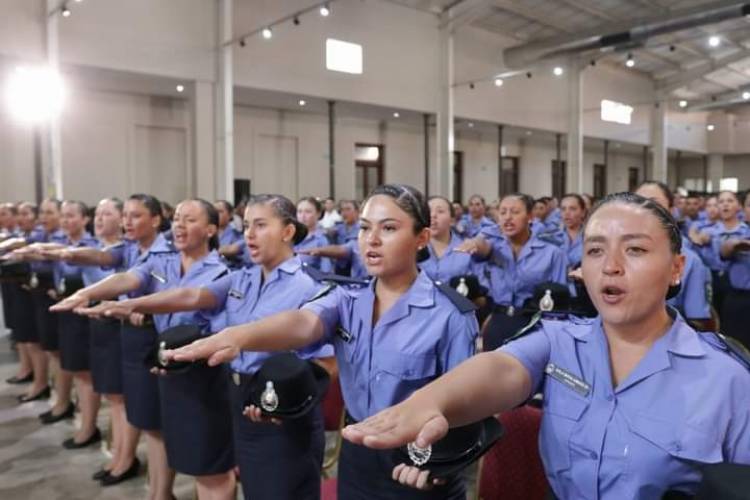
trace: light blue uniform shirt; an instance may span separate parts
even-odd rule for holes
[[[181,254],[176,252],[154,254],[144,262],[132,268],[129,272],[137,276],[140,282],[139,288],[134,294],[141,296],[155,293],[175,288],[198,287],[209,284],[228,273],[228,269],[215,249],[201,259],[193,263],[183,275],[181,268]],[[203,333],[211,333],[208,321],[197,311],[184,311],[168,314],[153,314],[156,330],[160,333],[169,328],[180,325],[193,324],[199,325]]]
[[[481,234],[486,237],[492,248],[486,264],[485,271],[488,277],[490,294],[496,305],[512,306],[519,308],[523,306],[525,301],[532,297],[536,286],[544,282],[556,282],[567,286],[567,259],[564,253],[553,244],[532,236],[524,246],[516,259],[513,254],[511,246],[505,237],[486,232]]]
[[[717,266],[719,272],[726,272],[729,270],[732,260],[727,260],[722,258],[720,252],[721,245],[728,240],[735,239],[745,239],[750,237],[750,226],[741,221],[734,229],[727,229],[723,223],[719,221],[714,230],[711,245],[712,263]]]
[[[733,254],[730,259],[723,260],[727,267],[727,272],[730,285],[734,288],[740,290],[750,290],[750,251],[739,251]],[[719,238],[722,242],[731,239],[739,239],[746,240],[750,239],[750,226],[742,222],[739,227],[733,230],[731,234],[727,233],[722,233]]]
[[[720,271],[723,265],[717,260],[719,256],[714,254],[712,246],[713,239],[719,230],[719,226],[720,222],[713,222],[706,220],[698,220],[693,223],[691,227],[702,233],[710,235],[712,239],[711,241],[704,245],[697,245],[691,241],[689,241],[689,248],[696,252],[706,266],[712,271]]]
[[[49,233],[40,226],[25,237],[28,244],[39,243],[50,243],[67,244],[67,237],[61,229],[58,229],[51,233]],[[51,261],[30,261],[30,268],[31,272],[43,275],[53,275],[56,263]]]
[[[98,266],[83,266],[82,271],[83,282],[85,286],[89,286],[100,281],[110,275],[114,273],[114,269],[110,268],[106,269]],[[97,239],[96,241],[95,248],[102,250],[106,250],[110,245],[105,245],[102,241]],[[120,244],[118,242],[113,245]]]
[[[475,221],[470,214],[465,214],[461,224],[463,231],[463,237],[468,239],[476,237],[482,232],[489,229],[497,227],[497,224],[484,215],[479,221]]]
[[[301,242],[294,246],[295,252],[308,249],[329,245],[329,241],[324,231],[319,229],[315,231],[307,234],[306,238]],[[333,271],[333,266],[329,258],[300,254],[298,256],[302,262],[315,268],[325,273],[329,273]]]
[[[443,254],[442,257],[438,257],[435,252],[432,244],[428,244],[429,258],[419,263],[419,267],[434,281],[438,281],[448,284],[451,278],[458,276],[471,275],[475,275],[479,277],[483,274],[483,264],[474,261],[469,253],[454,250],[464,241],[458,235],[452,232],[450,241]]]
[[[357,240],[359,233],[360,226],[359,222],[356,222],[350,226],[343,222],[335,225],[336,237],[335,235],[336,244],[343,245],[352,240]]]
[[[579,231],[575,239],[571,240],[567,230],[563,228],[552,232],[547,232],[539,235],[538,237],[544,240],[555,244],[566,254],[568,269],[571,270],[578,268],[582,262],[583,240],[583,230]]]
[[[678,309],[686,319],[707,319],[711,317],[712,276],[709,270],[702,262],[696,253],[684,247],[681,253],[685,256],[685,266],[680,279],[681,283],[680,292],[666,303]]]
[[[216,299],[217,307],[212,311],[202,311],[203,315],[211,322],[212,329],[217,332],[226,327],[249,323],[286,310],[298,309],[322,287],[303,271],[302,262],[296,257],[292,257],[282,263],[272,271],[264,282],[262,278],[262,270],[261,266],[237,270],[204,286]],[[231,363],[231,368],[236,372],[247,374],[255,373],[272,353],[249,351],[243,351]],[[307,359],[333,356],[333,347],[319,342],[297,352],[300,357]]]
[[[350,240],[344,245],[348,252],[348,260],[351,265],[350,276],[357,279],[367,279],[369,275],[360,255],[358,240],[354,239],[355,240]]]
[[[219,245],[222,246],[238,244],[241,246],[244,246],[244,237],[242,232],[235,229],[231,223],[218,235]]]
[[[473,311],[462,313],[440,289],[421,271],[412,285],[389,310],[385,311],[373,327],[372,321],[375,296],[375,280],[366,288],[351,291],[338,286],[326,295],[303,306],[303,310],[310,310],[319,316],[324,326],[326,339],[333,343],[337,357],[343,396],[349,414],[357,420],[361,420],[402,401],[415,391],[448,371],[472,355],[478,330],[477,321]]]
[[[539,443],[546,474],[557,498],[595,500],[660,499],[665,491],[675,489],[694,494],[701,477],[696,464],[723,462],[750,463],[750,372],[730,355],[716,347],[712,334],[698,334],[678,316],[670,330],[654,344],[642,360],[619,386],[613,388],[608,343],[599,319],[572,321],[542,321],[536,330],[500,348],[520,361],[531,375],[533,391],[543,391],[544,407]],[[560,370],[590,387],[586,394],[561,381]]]
[[[75,280],[80,280],[86,286],[88,286],[84,278],[84,270],[89,267],[62,261],[58,261],[54,263],[53,275],[55,288],[59,289],[62,279],[64,279],[69,282]],[[73,248],[82,248],[87,247],[92,248],[96,248],[98,243],[96,239],[91,236],[89,232],[84,232],[80,240],[74,243],[70,239],[66,234],[63,243]]]
[[[105,249],[112,256],[113,260],[112,266],[103,269],[107,270],[113,269],[119,272],[126,271],[147,261],[151,256],[164,253],[177,253],[172,243],[166,239],[161,232],[148,249],[141,251],[140,247],[136,241],[126,239],[115,245],[110,246]],[[132,292],[121,297],[121,298],[136,297],[140,295],[136,292]]]

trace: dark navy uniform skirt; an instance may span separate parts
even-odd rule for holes
[[[353,444],[343,439],[341,451],[338,462],[338,471],[337,494],[339,499],[348,500],[465,500],[466,496],[464,480],[462,476],[456,476],[449,479],[445,485],[437,486],[428,491],[419,490],[403,485],[392,479],[392,472],[395,465],[392,458],[392,450],[376,450]]]
[[[122,394],[122,375],[123,371],[122,362],[121,329],[120,321],[109,319],[90,319],[90,367],[94,390],[100,394]]]
[[[750,290],[745,290],[731,289],[724,298],[720,329],[723,334],[728,335],[739,341],[750,349],[750,331],[747,320],[750,309]]]
[[[235,466],[235,457],[233,447],[232,420],[229,396],[228,369],[223,365],[212,367],[202,364],[195,364],[187,372],[167,375],[159,377],[162,421],[162,431],[169,465],[178,472],[195,476],[218,474],[229,471]]]
[[[39,339],[36,324],[34,299],[31,292],[22,288],[20,285],[13,285],[9,287],[12,297],[12,307],[10,314],[12,318],[13,330],[13,338],[16,342],[23,343],[38,343]]]
[[[47,294],[47,290],[41,286],[32,291],[35,315],[35,324],[41,346],[43,350],[53,352],[59,350],[58,318],[56,313],[49,312],[49,308],[55,303]]]
[[[126,412],[128,423],[139,429],[149,431],[161,431],[161,426],[159,386],[158,377],[150,373],[145,362],[149,354],[157,345],[157,332],[153,326],[137,327],[123,322],[121,333],[123,381],[123,393],[125,398]]]
[[[59,313],[58,322],[59,344],[61,367],[65,370],[74,372],[85,371],[89,371],[90,367],[89,361],[90,351],[90,330],[88,318],[69,312]]]
[[[230,388],[234,433],[234,447],[245,499],[252,500],[315,500],[320,498],[321,481],[320,477],[325,445],[322,411],[319,405],[301,418],[285,421],[281,426],[270,423],[255,423],[241,414],[248,394],[249,376],[243,376],[239,386],[234,381],[237,377],[233,375]]]
[[[495,306],[494,310],[490,317],[483,335],[483,352],[492,351],[503,345],[506,340],[514,335],[529,323],[532,315],[527,313],[522,313],[515,311],[513,315],[508,315],[508,308],[505,306]]]

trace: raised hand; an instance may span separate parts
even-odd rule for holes
[[[233,341],[227,330],[196,341],[186,346],[173,350],[165,350],[164,355],[165,359],[179,361],[194,361],[204,359],[208,360],[208,366],[215,366],[232,360],[238,356],[240,352],[238,345]]]
[[[77,292],[50,307],[50,312],[64,312],[73,311],[79,308],[83,308],[88,306],[90,301],[86,295]]]

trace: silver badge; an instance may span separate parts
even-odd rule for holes
[[[274,412],[278,407],[279,402],[277,393],[275,391],[274,386],[272,381],[266,381],[266,387],[261,396],[260,402],[261,408],[267,412]]]
[[[241,382],[241,378],[239,373],[235,372],[233,372],[232,375],[232,379],[234,383],[236,386],[240,386]]]
[[[39,282],[38,277],[36,273],[32,273],[30,277],[29,284],[30,287],[35,289],[39,286]]]
[[[66,291],[66,283],[65,278],[61,278],[57,288],[57,291],[59,295],[65,295]]]
[[[158,363],[163,367],[167,367],[170,361],[166,359],[164,355],[164,351],[166,348],[166,344],[163,340],[162,342],[160,342],[157,354]]]
[[[465,297],[467,297],[469,293],[469,288],[464,277],[461,277],[458,285],[456,288],[457,292]]]
[[[513,305],[511,305],[507,307],[506,311],[506,315],[510,317],[513,317],[515,313],[515,309]]]
[[[418,446],[414,442],[410,442],[407,446],[408,455],[414,465],[418,467],[423,465],[427,463],[430,459],[432,450],[430,444],[426,448],[422,448]]]
[[[548,312],[553,310],[555,305],[551,295],[551,289],[546,289],[544,296],[540,299],[539,304],[539,309],[544,312]]]

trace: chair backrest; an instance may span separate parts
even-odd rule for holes
[[[338,431],[340,426],[343,410],[344,412],[344,404],[338,376],[336,375],[331,377],[328,390],[322,401],[322,405],[324,420],[324,427],[326,431]]]
[[[479,498],[483,500],[544,500],[549,487],[545,475],[538,448],[538,437],[542,415],[540,410],[527,405],[502,413],[499,417],[505,431],[504,435],[483,458],[479,483]]]

